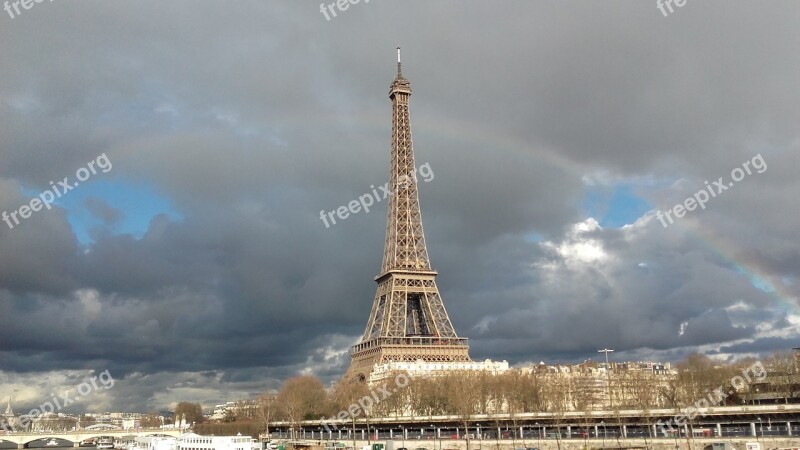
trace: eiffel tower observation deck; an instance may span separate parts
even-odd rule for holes
[[[400,48],[397,48],[397,75],[391,84],[389,95],[393,106],[392,123],[390,186],[392,194],[389,198],[384,253],[380,273],[375,279],[378,285],[367,326],[360,342],[352,348],[350,374],[368,381],[376,365],[397,362],[452,363],[470,363],[467,340],[458,336],[446,311],[435,280],[437,273],[430,264],[424,236],[417,184],[409,111],[410,83],[401,73]]]

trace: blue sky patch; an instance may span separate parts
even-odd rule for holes
[[[180,214],[174,209],[166,197],[162,196],[155,188],[145,183],[135,183],[119,180],[90,179],[71,190],[53,203],[67,211],[67,218],[80,244],[87,245],[92,242],[91,230],[104,229],[113,234],[130,234],[139,240],[147,230],[150,222],[157,214],[164,213],[174,218],[180,218]],[[108,223],[86,206],[89,198],[99,199],[108,207],[118,211],[118,220]],[[24,194],[34,196],[40,193],[26,188]]]
[[[619,184],[612,187],[591,186],[587,191],[584,203],[584,208],[588,216],[596,219],[603,228],[619,228],[626,224],[630,224],[653,208],[649,203],[634,193],[634,186],[630,184]]]

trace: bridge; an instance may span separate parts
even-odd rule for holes
[[[76,431],[46,432],[8,433],[4,434],[0,434],[0,443],[5,442],[10,442],[16,444],[18,449],[28,448],[29,444],[36,441],[43,440],[55,439],[60,442],[59,447],[65,447],[64,442],[69,442],[74,447],[79,447],[80,442],[84,440],[101,437],[126,438],[132,439],[133,437],[158,435],[163,436],[180,437],[185,431],[178,429],[144,429],[137,432],[130,430],[110,430],[106,429],[98,430],[82,430]]]
[[[289,438],[319,440],[350,440],[354,437],[361,440],[400,439],[440,441],[463,439],[466,434],[478,439],[531,439],[544,440],[552,438],[577,439],[639,438],[728,437],[742,436],[754,438],[776,436],[800,437],[800,404],[782,404],[778,405],[751,405],[702,408],[691,414],[678,409],[624,410],[605,410],[500,414],[476,414],[468,416],[420,416],[364,417],[360,415],[354,419],[348,415],[343,421],[332,418],[300,421],[294,424],[278,421],[269,423],[272,438]]]

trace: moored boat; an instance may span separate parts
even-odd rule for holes
[[[261,449],[261,445],[254,439],[249,436],[235,435],[237,436],[205,436],[192,433],[188,433],[177,439],[177,450],[257,450]]]

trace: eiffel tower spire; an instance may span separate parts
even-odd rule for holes
[[[418,193],[416,172],[412,142],[409,112],[409,98],[411,94],[410,82],[401,75],[400,49],[398,47],[398,73],[391,85],[389,96],[393,103],[392,140],[390,183],[392,195],[389,199],[387,225],[384,254],[381,272],[383,274],[397,269],[431,271],[424,237]]]
[[[386,236],[381,270],[376,279],[378,286],[367,326],[361,340],[351,351],[352,361],[350,370],[362,379],[367,379],[375,365],[390,362],[411,362],[419,360],[430,362],[469,362],[467,340],[457,336],[440,296],[435,280],[437,273],[431,267],[424,237],[418,191],[409,113],[410,82],[402,76],[399,47],[398,50],[397,75],[390,86],[389,96],[392,102],[392,124],[390,185],[391,193],[388,204]]]

